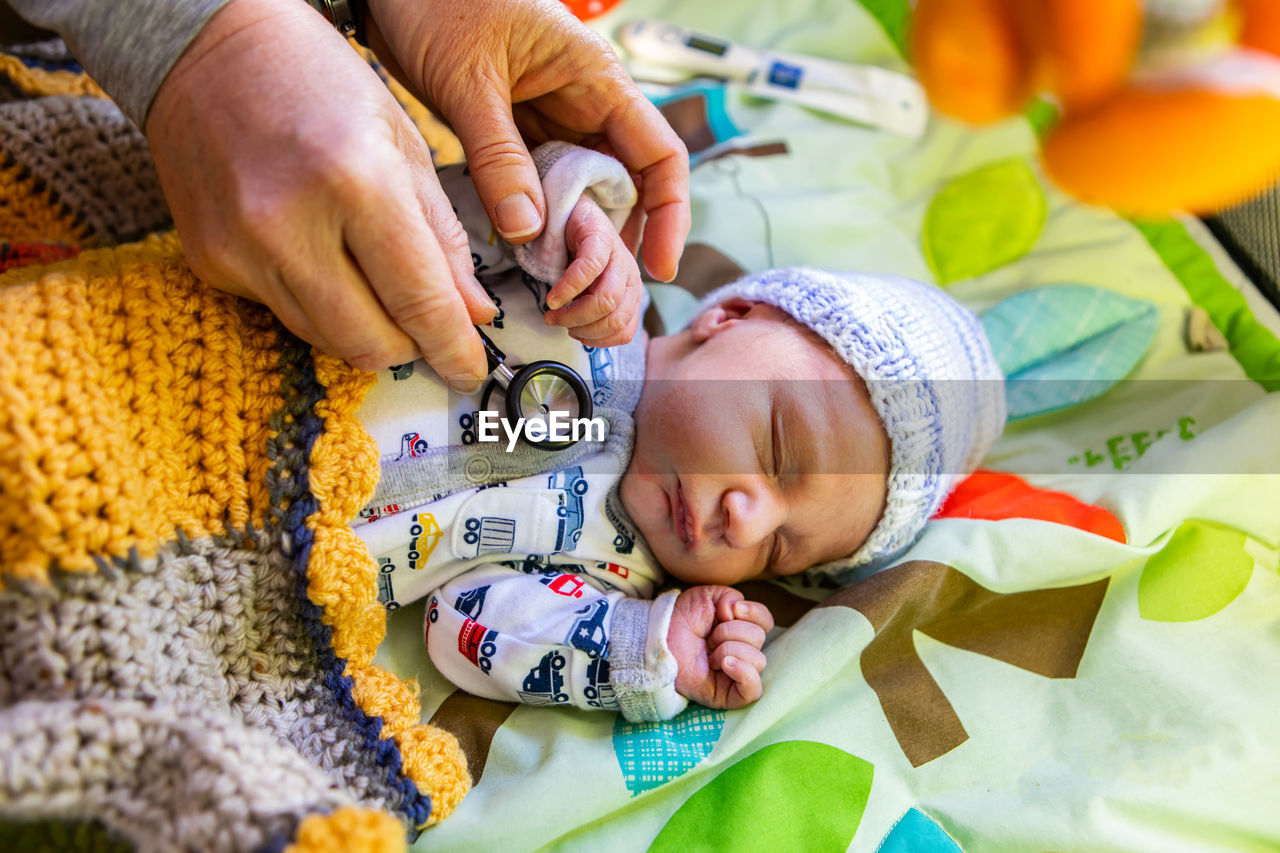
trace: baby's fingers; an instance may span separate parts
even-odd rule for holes
[[[731,621],[718,623],[709,636],[710,647],[714,648],[729,642],[740,642],[760,649],[765,642],[766,632],[762,627],[752,622],[736,619]]]
[[[733,607],[733,617],[738,620],[744,620],[756,624],[766,633],[774,629],[774,621],[771,613],[766,606],[757,602],[744,600],[735,603]]]
[[[605,337],[620,330],[638,311],[641,296],[638,268],[631,256],[615,254],[587,289],[568,304],[546,313],[545,317],[548,324],[566,327],[577,335],[589,337]]]
[[[719,586],[711,586],[706,588],[713,591],[713,598],[717,620],[721,622],[729,622],[735,619],[735,607],[744,600],[744,596],[740,590],[731,587]]]
[[[571,316],[567,312],[554,310],[564,308],[598,279],[609,264],[613,242],[603,233],[594,232],[583,237],[572,261],[560,279],[548,292],[547,303],[552,310],[547,315],[551,322],[562,325],[561,320]]]
[[[729,641],[718,646],[708,654],[708,662],[712,669],[718,669],[725,672],[737,681],[737,677],[725,667],[725,662],[730,659],[736,660],[739,664],[754,669],[757,673],[764,670],[767,660],[764,652],[752,645],[738,641]]]
[[[722,670],[733,682],[724,701],[724,707],[728,709],[738,708],[757,701],[763,695],[763,690],[760,670],[734,657],[726,657],[723,662]]]

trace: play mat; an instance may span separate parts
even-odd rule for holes
[[[964,481],[916,545],[889,567],[845,584],[751,584],[750,594],[770,605],[780,628],[768,641],[763,699],[731,713],[693,706],[668,723],[630,724],[612,714],[517,706],[458,693],[435,672],[422,650],[422,603],[404,606],[380,623],[372,569],[329,582],[318,574],[339,557],[360,563],[337,519],[348,502],[332,489],[342,454],[364,447],[342,418],[362,389],[359,377],[305,351],[254,314],[280,359],[250,352],[261,410],[239,411],[241,434],[270,447],[234,463],[248,473],[230,499],[206,483],[198,500],[145,518],[150,527],[79,531],[65,553],[87,555],[81,574],[149,572],[156,559],[219,567],[245,555],[293,574],[306,597],[278,627],[315,652],[290,658],[294,685],[241,679],[289,711],[226,735],[226,749],[278,762],[277,788],[237,776],[200,803],[240,818],[259,795],[275,797],[250,837],[268,846],[340,850],[362,842],[396,848],[382,815],[433,823],[411,841],[414,850],[1028,851],[1258,851],[1279,849],[1280,570],[1280,318],[1194,218],[1136,222],[1072,201],[1046,182],[1034,157],[1040,112],[977,131],[935,118],[921,140],[905,139],[710,83],[652,91],[692,149],[693,232],[677,284],[651,286],[661,323],[679,325],[701,292],[742,270],[798,265],[902,274],[939,284],[981,314],[1006,374],[1011,423],[977,474]],[[45,281],[159,261],[184,295],[193,287],[168,237],[39,269],[88,245],[120,243],[164,226],[142,167],[125,180],[82,166],[105,194],[128,194],[131,203],[106,212],[78,180],[5,152],[3,226],[43,217],[44,234],[5,235],[6,284]],[[796,0],[729,4],[624,0],[590,23],[608,36],[634,17],[668,20],[744,43],[903,70],[904,0]],[[17,797],[38,789],[4,759],[0,813],[10,823],[0,841],[105,842],[82,817],[129,827],[150,825],[127,807],[150,795],[141,785],[119,803],[84,783],[94,807]],[[61,722],[95,713],[68,700],[54,710],[67,716],[15,717],[15,695],[0,695],[0,740],[36,765],[43,755],[13,727],[56,746]],[[29,93],[67,87],[29,55],[1,69]],[[202,725],[230,728],[238,712],[220,682],[198,710]],[[8,527],[3,556],[29,577],[40,574],[41,554],[10,548],[22,539]],[[198,306],[207,324],[242,322],[223,299]],[[61,208],[31,204],[33,180],[65,192]],[[253,590],[244,600],[284,602],[288,591]],[[195,820],[192,842],[226,836]],[[259,619],[251,636],[265,644],[274,624]],[[457,155],[443,136],[432,143],[442,160]],[[137,731],[164,729],[139,709]],[[85,775],[102,770],[47,752]]]

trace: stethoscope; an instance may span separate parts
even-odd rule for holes
[[[513,369],[506,364],[507,357],[481,329],[476,327],[485,350],[490,373],[481,396],[481,409],[486,410],[502,408],[511,424],[539,420],[547,423],[551,412],[561,413],[569,419],[590,419],[593,414],[593,402],[589,388],[578,373],[563,363],[551,360],[541,360]],[[550,451],[562,450],[573,445],[575,440],[554,441],[549,438],[534,441],[523,429],[520,436],[527,443],[539,449]],[[494,393],[500,393],[504,400],[490,404]]]

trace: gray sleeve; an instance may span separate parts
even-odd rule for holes
[[[208,19],[229,0],[8,0],[15,11],[31,23],[58,32],[89,74],[117,103],[126,115],[142,128],[155,93],[171,68]]]

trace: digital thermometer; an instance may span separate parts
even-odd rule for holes
[[[912,137],[921,136],[927,123],[928,107],[922,87],[910,77],[874,66],[844,63],[807,56],[752,48],[665,22],[641,20],[626,24],[617,35],[620,43],[631,55],[644,62],[685,76],[710,76],[742,84],[747,91],[758,96],[791,101],[814,109]]]

